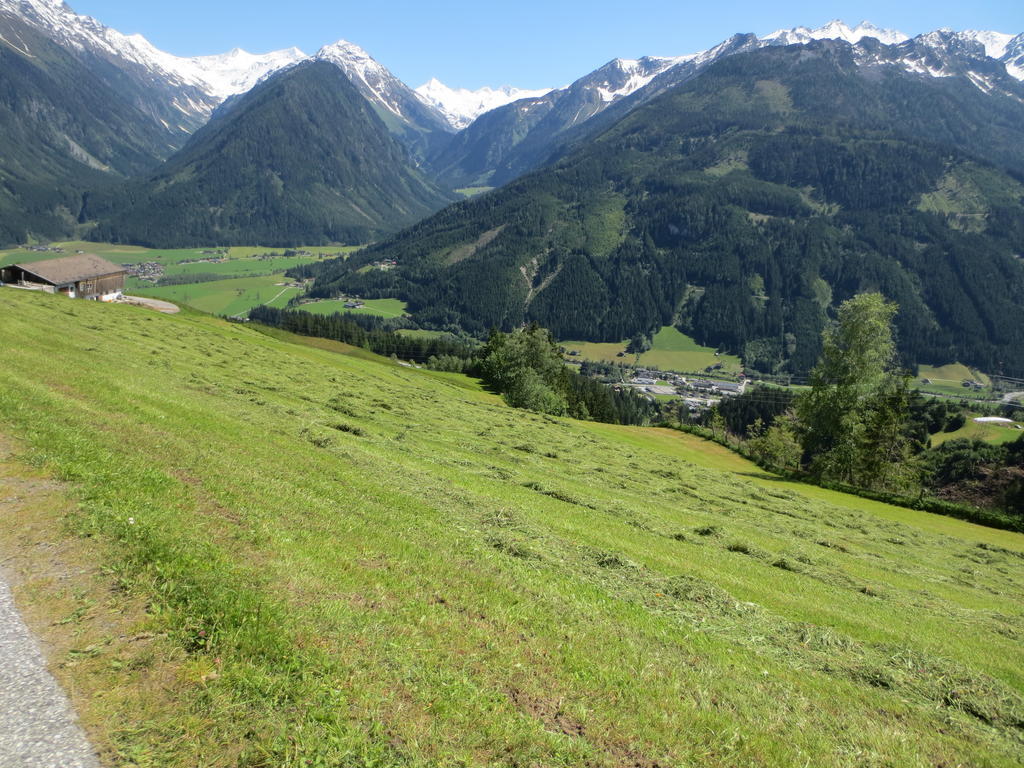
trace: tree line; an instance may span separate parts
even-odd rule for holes
[[[480,377],[512,406],[549,414],[618,424],[651,424],[661,419],[661,410],[656,403],[628,388],[614,388],[569,369],[549,331],[535,325],[509,333],[493,331],[483,348],[451,337],[417,336],[398,333],[393,320],[366,315],[340,313],[321,315],[298,310],[273,308],[264,305],[254,308],[248,317],[252,321],[301,335],[327,338],[367,349],[377,354],[415,361],[435,370],[466,373]]]
[[[249,316],[252,321],[301,335],[330,339],[366,349],[383,356],[395,356],[401,359],[427,363],[429,358],[455,357],[461,359],[471,359],[475,353],[473,347],[467,343],[448,337],[406,335],[398,333],[389,320],[369,315],[357,315],[349,313],[336,313],[332,315],[322,315],[299,310],[285,310],[262,305],[251,310]]]
[[[822,355],[810,374],[810,388],[801,394],[761,387],[722,404],[704,419],[713,436],[734,445],[767,468],[808,478],[815,482],[891,495],[938,511],[955,512],[959,506],[995,510],[984,521],[1024,527],[1024,437],[1006,445],[990,445],[978,440],[955,439],[931,449],[930,434],[956,431],[967,422],[962,404],[926,398],[910,389],[910,374],[899,366],[892,330],[897,307],[875,292],[856,296],[840,305],[835,322],[822,333]]]

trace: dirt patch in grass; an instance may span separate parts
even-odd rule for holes
[[[552,732],[561,733],[568,736],[583,737],[585,733],[583,724],[566,713],[561,707],[560,703],[551,702],[531,695],[517,688],[509,690],[509,697],[516,707],[524,713],[541,721],[546,729]]]
[[[17,445],[0,434],[0,520],[0,565],[12,588],[19,611],[40,642],[49,667],[70,698],[91,741],[106,764],[135,764],[123,750],[118,735],[169,718],[174,690],[181,684],[183,658],[165,643],[165,636],[153,630],[143,599],[129,591],[105,565],[103,553],[94,540],[73,536],[68,525],[77,510],[67,487],[17,460]],[[133,713],[132,723],[122,719],[125,712]],[[160,759],[153,752],[145,757]]]
[[[662,768],[662,764],[646,756],[632,745],[620,743],[606,738],[609,734],[589,732],[583,722],[568,712],[563,700],[554,701],[540,696],[533,695],[519,688],[513,687],[508,692],[509,698],[519,711],[539,721],[548,732],[587,741],[606,756],[607,764],[616,768]]]

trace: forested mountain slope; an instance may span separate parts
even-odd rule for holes
[[[147,170],[173,151],[171,133],[138,109],[129,97],[74,56],[19,18],[0,13],[0,245],[26,242],[29,237],[56,237],[72,231],[83,207],[83,192]]]
[[[98,239],[165,247],[215,243],[285,245],[335,242],[360,243],[418,220],[443,205],[448,199],[414,167],[406,149],[388,134],[373,108],[338,67],[325,61],[309,61],[272,77],[245,95],[193,136],[187,145],[155,173],[115,194],[97,197],[88,213],[101,221],[92,236]]]
[[[986,91],[965,70],[934,78],[865,57],[872,49],[821,41],[730,56],[637,110],[559,163],[483,197],[453,206],[350,261],[325,266],[314,289],[318,296],[344,291],[403,297],[420,320],[438,325],[457,324],[475,332],[537,320],[563,338],[617,340],[673,323],[703,342],[739,353],[756,369],[805,371],[817,360],[821,329],[831,307],[859,291],[878,290],[899,303],[899,347],[907,362],[964,360],[988,370],[1024,373],[1024,269],[1018,257],[1024,250],[1024,88],[993,61]],[[380,258],[396,258],[400,267],[390,272],[359,270]]]

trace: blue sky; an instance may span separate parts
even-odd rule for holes
[[[1024,32],[1024,0],[863,0],[856,2],[793,0],[741,0],[729,2],[678,0],[517,0],[513,3],[484,0],[216,0],[68,0],[72,7],[126,33],[142,33],[160,48],[179,55],[217,54],[237,46],[256,53],[295,45],[308,53],[342,37],[358,44],[413,87],[434,76],[452,86],[475,87],[506,84],[532,88],[563,85],[616,57],[684,54],[708,48],[736,32],[768,33],[780,27],[819,26],[836,17],[852,25],[864,19],[911,35],[941,27],[991,29],[1011,33]]]

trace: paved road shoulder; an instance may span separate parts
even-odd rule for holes
[[[47,669],[39,646],[15,608],[10,588],[0,571],[0,765],[12,768],[98,768],[99,763],[76,721],[67,697]]]

